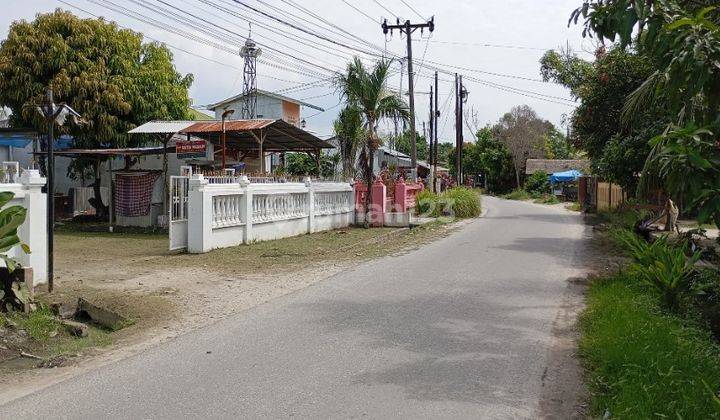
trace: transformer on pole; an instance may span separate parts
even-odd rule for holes
[[[255,43],[249,36],[240,51],[240,56],[244,58],[243,81],[243,91],[241,115],[241,119],[252,119],[256,117],[257,103],[257,90],[256,77],[257,73],[256,69],[257,59],[261,54],[261,49],[257,47]]]

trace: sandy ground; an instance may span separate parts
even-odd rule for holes
[[[89,349],[69,360],[68,365],[50,369],[25,369],[0,376],[0,404],[81,373],[124,358],[193,330],[209,325],[239,312],[312,285],[348,268],[378,256],[402,252],[443,236],[463,223],[459,222],[451,225],[424,227],[410,231],[397,229],[337,231],[222,250],[197,256],[167,252],[167,237],[147,235],[128,236],[121,238],[98,235],[67,234],[58,236],[56,272],[56,293],[43,298],[53,302],[71,303],[81,296],[95,303],[114,310],[135,321],[134,325],[112,334],[115,342],[110,346],[100,349]]]

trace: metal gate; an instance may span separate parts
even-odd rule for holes
[[[188,213],[188,194],[189,178],[182,176],[170,176],[170,205],[169,224],[168,228],[169,232],[169,250],[177,250],[187,248],[188,234],[187,211]]]

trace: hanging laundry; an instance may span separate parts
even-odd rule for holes
[[[115,177],[116,193],[115,200],[116,214],[127,217],[146,216],[150,211],[150,209],[154,184],[160,174],[153,172],[140,172],[138,173],[117,173]]]

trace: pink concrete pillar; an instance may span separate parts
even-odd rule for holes
[[[379,179],[372,184],[372,208],[370,209],[371,219],[371,225],[375,227],[382,227],[384,224],[386,210],[386,185]]]
[[[394,210],[397,212],[403,213],[407,211],[407,198],[408,186],[401,177],[399,182],[395,186],[395,197]]]

